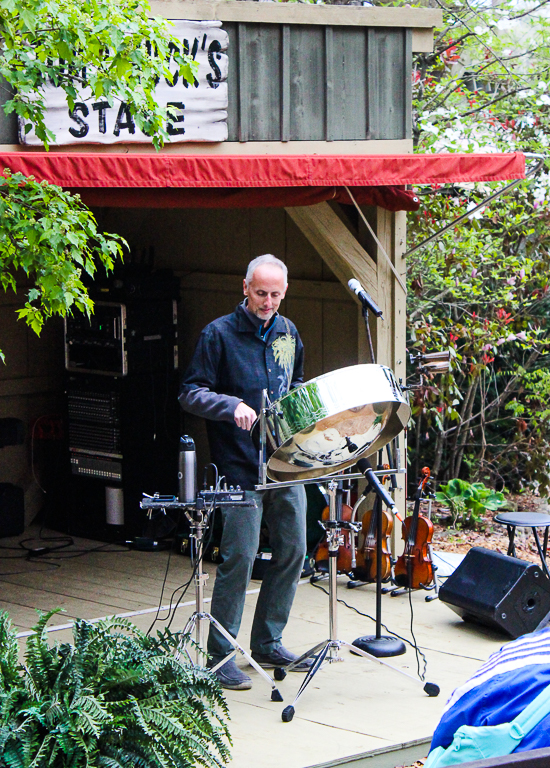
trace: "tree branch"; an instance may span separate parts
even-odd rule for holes
[[[500,406],[519,378],[520,374],[516,374],[508,381],[505,387],[499,396],[493,400],[490,404],[485,407],[486,412],[495,407]],[[479,412],[458,425],[451,427],[442,434],[447,435],[475,419],[481,416],[481,412]],[[531,366],[541,354],[538,350],[534,350],[529,357],[524,370],[528,370]]]

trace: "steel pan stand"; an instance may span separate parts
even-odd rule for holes
[[[203,572],[204,534],[208,527],[210,515],[205,506],[204,499],[198,496],[194,504],[179,502],[174,496],[170,501],[157,497],[146,497],[140,505],[143,509],[166,508],[184,511],[190,525],[191,552],[195,555],[194,583],[195,587],[195,610],[188,620],[182,632],[182,638],[174,656],[177,660],[183,653],[191,665],[202,666],[201,662],[206,656],[206,627],[213,625],[231,645],[233,649],[227,656],[209,671],[215,672],[239,652],[247,661],[264,679],[271,686],[271,701],[282,702],[283,698],[274,681],[267,673],[220,623],[209,613],[204,610],[204,587],[210,575]],[[227,502],[219,501],[215,505],[229,504],[233,506],[254,506],[256,502],[238,501],[231,500]],[[193,631],[195,634],[195,662],[191,657],[189,648]]]
[[[276,680],[282,680],[286,675],[286,671],[290,671],[304,660],[314,657],[314,662],[305,677],[291,705],[285,707],[282,713],[282,722],[289,722],[293,719],[298,701],[318,671],[327,664],[344,661],[339,652],[342,648],[346,648],[354,653],[380,665],[384,666],[410,679],[416,684],[420,684],[429,696],[438,696],[440,687],[432,683],[425,683],[412,675],[355,646],[349,642],[338,639],[337,614],[337,558],[342,528],[349,527],[348,523],[344,524],[336,518],[336,493],[338,484],[335,480],[331,480],[328,485],[329,503],[329,518],[326,522],[329,556],[329,638],[318,644],[303,654],[292,663],[284,668],[275,669],[274,676]]]

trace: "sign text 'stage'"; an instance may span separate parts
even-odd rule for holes
[[[221,22],[176,20],[172,22],[174,35],[181,41],[182,51],[192,56],[199,66],[196,80],[192,85],[179,76],[175,64],[172,79],[162,78],[157,85],[154,95],[160,105],[169,105],[174,108],[166,126],[171,142],[220,142],[227,139],[227,111],[228,35],[221,27]],[[95,101],[91,95],[84,92],[72,111],[69,111],[65,95],[61,88],[49,86],[45,89],[46,111],[46,125],[56,136],[55,144],[60,145],[84,143],[98,143],[105,144],[137,142],[150,144],[152,140],[138,128],[128,107],[124,102],[115,102],[111,107],[106,100]],[[42,145],[33,130],[25,134],[24,125],[20,124],[20,142],[29,145]]]

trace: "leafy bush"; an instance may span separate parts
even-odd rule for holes
[[[8,768],[78,768],[86,766],[109,768],[187,768],[200,765],[212,768],[228,761],[227,708],[216,679],[208,671],[195,668],[173,656],[182,636],[168,632],[149,638],[125,619],[107,619],[93,624],[79,619],[73,627],[73,643],[49,644],[45,625],[54,611],[40,615],[34,634],[27,639],[24,665],[18,662],[18,644],[7,613],[0,614],[0,763]]]
[[[506,503],[504,495],[487,487],[482,483],[470,483],[461,479],[456,478],[440,486],[440,490],[436,494],[436,500],[447,504],[451,511],[454,527],[470,527],[479,521],[483,513],[487,510],[496,511]]]

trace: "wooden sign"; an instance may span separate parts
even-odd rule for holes
[[[154,92],[160,106],[172,105],[176,111],[166,122],[171,142],[221,142],[227,139],[227,110],[228,36],[218,21],[195,21],[173,20],[173,33],[181,41],[182,49],[190,54],[200,67],[194,85],[179,77],[175,63],[171,68],[175,73],[172,81],[168,78],[162,78]],[[124,102],[116,101],[111,107],[106,100],[96,101],[91,95],[84,93],[71,112],[68,107],[65,94],[61,88],[47,86],[45,90],[46,111],[45,124],[56,136],[55,145],[86,143],[110,144],[135,142],[151,143],[151,139],[138,129],[128,107]],[[20,143],[36,146],[42,144],[32,130],[25,135],[24,124],[20,121]]]

